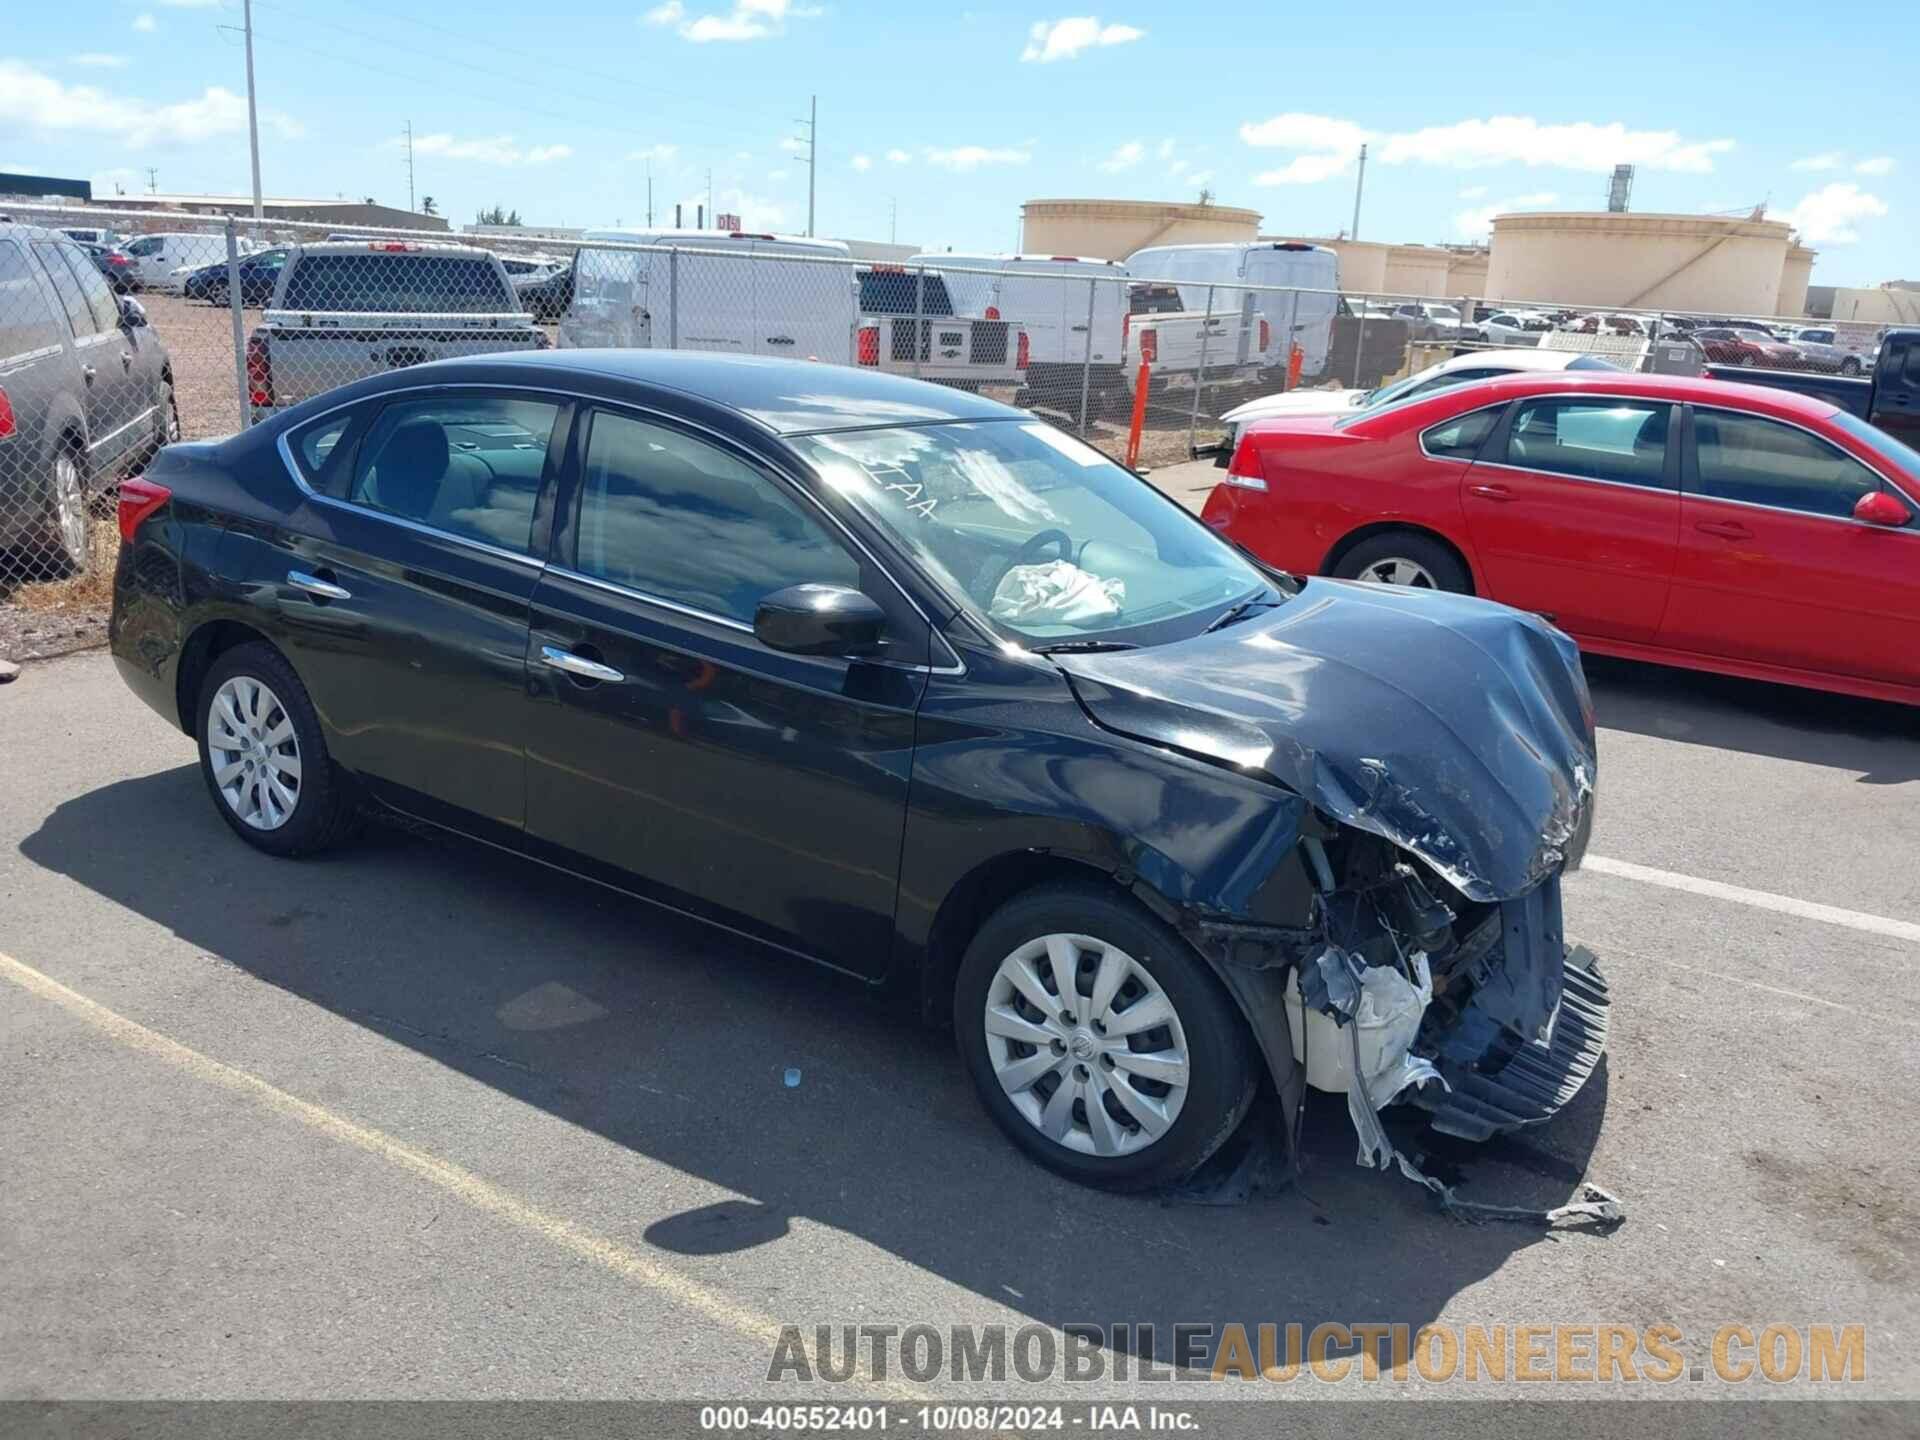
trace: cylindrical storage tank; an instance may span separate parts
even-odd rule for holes
[[[1447,250],[1419,245],[1399,245],[1392,248],[1387,258],[1384,289],[1389,295],[1440,298],[1449,296],[1447,281],[1451,256]]]
[[[1783,222],[1714,216],[1600,212],[1530,212],[1498,216],[1493,219],[1487,297],[1513,304],[1552,302],[1624,309],[1667,308],[1682,311],[1762,315],[1774,313],[1791,238],[1791,228]]]
[[[1795,244],[1788,250],[1783,266],[1775,314],[1784,317],[1799,317],[1807,314],[1806,305],[1812,267],[1817,253],[1806,246]]]
[[[1451,250],[1449,254],[1445,293],[1449,297],[1463,297],[1482,298],[1486,295],[1489,272],[1489,254],[1484,250]]]
[[[1381,242],[1358,241],[1336,237],[1269,234],[1258,237],[1264,242],[1303,243],[1326,247],[1335,251],[1338,258],[1339,277],[1342,290],[1349,294],[1374,294],[1387,292],[1386,280],[1388,256],[1395,247]]]
[[[1119,260],[1148,245],[1249,242],[1257,237],[1261,213],[1233,207],[1184,203],[1086,199],[1038,199],[1022,206],[1022,253],[1068,255]]]

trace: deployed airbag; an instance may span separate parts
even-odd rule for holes
[[[1124,582],[1117,578],[1099,578],[1064,559],[1043,564],[1017,565],[1008,570],[997,585],[988,613],[997,621],[1018,626],[1054,624],[1082,625],[1118,616],[1125,593]]]

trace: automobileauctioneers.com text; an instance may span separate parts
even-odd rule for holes
[[[1225,1381],[1322,1384],[1428,1381],[1654,1384],[1712,1379],[1728,1384],[1845,1383],[1866,1379],[1865,1325],[1726,1324],[1711,1332],[1703,1361],[1688,1362],[1689,1336],[1678,1325],[1568,1324],[1409,1325],[1405,1323],[1328,1322],[1319,1324],[1176,1324],[1170,1327],[1171,1364],[1155,1359],[1160,1338],[1152,1324],[985,1326],[856,1324],[783,1327],[768,1368],[768,1381],[805,1384],[889,1380],[1066,1383]]]

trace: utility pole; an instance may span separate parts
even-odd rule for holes
[[[646,220],[647,226],[651,229],[653,222],[653,186],[651,170],[651,157],[647,162],[647,209]]]
[[[890,197],[889,244],[897,243],[897,197]]]
[[[251,0],[243,0],[247,94],[252,187],[252,210],[256,237],[263,221],[263,211],[253,53],[253,35],[251,23]]]
[[[710,166],[707,171],[707,200],[705,214],[710,217],[714,214],[712,188],[712,172]]]
[[[415,179],[413,146],[410,120],[407,120],[405,131],[408,180],[409,212],[415,210]]]
[[[1364,143],[1360,147],[1352,227],[1349,238],[1359,240],[1361,205],[1367,154],[1367,147]]]
[[[153,167],[148,167],[147,171],[149,178],[149,194],[157,194],[157,169]]]
[[[817,95],[810,97],[810,117],[794,123],[806,125],[808,133],[804,140],[807,146],[806,163],[809,168],[807,236],[815,235],[815,204],[817,169]],[[795,142],[801,141],[803,137],[795,136]]]

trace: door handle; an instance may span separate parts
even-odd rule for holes
[[[94,382],[96,374],[96,370],[94,366],[85,364],[82,368],[83,380],[90,385]]]
[[[316,576],[295,570],[288,572],[286,579],[289,586],[306,594],[319,601],[346,600],[351,598],[351,592],[336,584]]]
[[[132,352],[127,350],[123,350],[120,355],[124,369],[130,370],[134,358]]]
[[[1696,523],[1695,529],[1703,533],[1729,539],[1742,539],[1751,538],[1752,532],[1745,526],[1736,522],[1726,521],[1702,521]]]
[[[616,669],[578,654],[552,646],[541,646],[541,661],[544,665],[582,679],[611,683],[618,683],[626,680],[624,674]]]
[[[1468,487],[1469,493],[1490,500],[1503,503],[1511,502],[1516,498],[1508,487],[1500,484],[1475,484]]]

